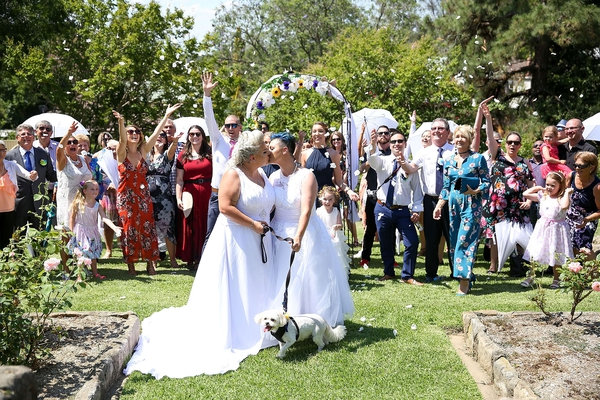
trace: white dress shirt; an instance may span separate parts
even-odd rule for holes
[[[203,96],[203,104],[205,123],[206,121],[212,149],[212,174],[211,185],[213,189],[218,189],[223,175],[225,173],[230,155],[231,146],[228,139],[221,132],[218,126],[214,115],[211,97]]]
[[[388,204],[388,206],[396,205],[401,206],[408,206],[412,212],[423,212],[423,194],[418,176],[415,174],[406,175],[402,168],[398,168],[395,179],[391,179],[380,187],[377,192],[377,200],[385,204],[390,184],[394,181],[394,197],[393,204]],[[371,168],[375,170],[377,174],[378,186],[388,178],[392,174],[393,170],[395,157],[393,155],[383,156],[375,154],[371,155],[367,150],[367,160]]]
[[[438,156],[438,148],[436,145],[432,144],[418,153],[412,162],[419,170],[419,175],[422,187],[422,190],[424,194],[432,196],[440,196],[436,191],[436,180]],[[447,142],[443,147],[442,157],[443,161],[449,159],[453,154],[453,146]]]

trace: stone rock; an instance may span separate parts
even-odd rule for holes
[[[0,400],[28,400],[37,399],[38,392],[34,373],[30,368],[23,366],[0,366]]]

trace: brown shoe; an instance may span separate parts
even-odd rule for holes
[[[383,276],[379,278],[378,277],[378,281],[381,281],[394,280],[398,277],[395,276],[385,275]]]
[[[423,286],[423,283],[419,282],[412,278],[408,278],[410,279],[403,280],[404,283],[417,286]]]

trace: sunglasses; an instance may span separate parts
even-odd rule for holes
[[[390,143],[393,144],[398,144],[403,143],[406,141],[403,139],[399,139],[395,140],[390,140]]]
[[[521,144],[521,142],[519,141],[513,141],[509,140],[505,142],[509,145],[513,145],[517,146]]]
[[[163,132],[159,134],[159,137],[167,139],[165,138],[167,138],[167,134]]]
[[[343,140],[339,138],[333,138],[332,137],[331,142],[339,142],[337,141],[341,142]]]
[[[1,150],[0,148],[0,152],[6,152],[7,150],[7,148],[2,148]]]
[[[142,132],[138,129],[128,129],[126,132],[131,135],[135,134],[140,135],[141,133]]]
[[[381,136],[382,135],[388,135],[391,133],[388,131],[381,131],[376,133]]]
[[[199,132],[189,132],[188,135],[191,136],[201,137],[202,135],[202,133],[198,131]]]
[[[576,164],[578,163],[574,164],[574,168],[577,169],[582,169],[586,168],[590,166],[591,165],[586,163],[582,164]]]
[[[52,128],[50,127],[38,127],[37,129],[42,132],[44,131],[48,132],[52,132]]]
[[[224,124],[225,128],[230,129],[234,129],[238,127],[240,125],[237,123],[232,123],[228,124]]]
[[[69,140],[67,141],[67,145],[77,145],[79,143],[77,139],[72,139],[74,140]]]

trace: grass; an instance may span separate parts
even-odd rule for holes
[[[374,279],[383,274],[377,243],[369,269],[353,268],[349,279],[356,308],[355,315],[345,323],[349,332],[342,342],[329,345],[320,353],[316,354],[316,346],[310,341],[299,343],[289,350],[284,361],[276,359],[276,348],[270,348],[244,360],[238,370],[222,375],[176,379],[164,378],[160,380],[136,372],[125,382],[121,399],[195,399],[199,398],[222,399],[313,399],[318,396],[330,399],[482,399],[477,386],[454,351],[447,336],[447,332],[456,332],[462,329],[462,311],[492,309],[503,311],[523,310],[538,311],[531,299],[534,291],[520,288],[518,278],[510,278],[504,273],[490,277],[485,274],[488,265],[481,257],[475,268],[478,279],[470,295],[463,297],[456,297],[457,283],[448,279],[439,284],[416,287],[393,281],[379,282]],[[193,282],[193,274],[184,270],[175,271],[159,267],[157,276],[150,277],[144,273],[134,277],[128,276],[125,264],[114,259],[109,262],[102,260],[99,264],[99,272],[107,276],[107,280],[94,283],[88,288],[75,293],[72,310],[135,311],[142,319],[164,307],[185,305]],[[548,303],[551,311],[570,310],[570,295],[559,291],[548,291]],[[600,296],[592,295],[578,307],[583,311],[600,310]],[[415,279],[424,281],[424,259],[419,256]],[[440,274],[449,274],[448,264],[440,266]],[[546,287],[551,283],[551,277],[542,279]],[[146,264],[137,264],[140,271]]]

